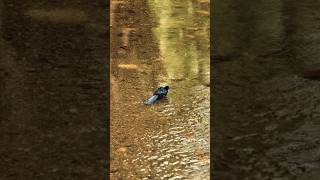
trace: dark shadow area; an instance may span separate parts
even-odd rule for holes
[[[7,179],[105,179],[108,172],[106,162],[108,155],[108,99],[109,93],[108,52],[109,46],[108,13],[109,5],[107,1],[69,1],[65,2],[55,1],[28,1],[2,0],[0,4],[0,23],[1,27],[0,36],[0,86],[1,106],[0,110],[1,130],[0,136],[1,146],[0,155],[1,159],[0,170],[1,178]]]
[[[283,0],[279,1],[241,1],[228,0],[212,2],[212,41],[211,55],[212,65],[211,69],[213,88],[211,107],[211,127],[213,134],[211,138],[212,165],[211,178],[221,180],[248,179],[318,179],[320,166],[319,160],[320,156],[320,128],[319,119],[320,115],[319,102],[320,98],[319,94],[320,82],[306,79],[307,75],[303,75],[306,70],[319,70],[320,13],[316,10],[320,6],[320,2],[312,0],[297,2]],[[311,71],[313,77],[320,71]]]

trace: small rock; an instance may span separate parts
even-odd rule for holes
[[[126,147],[122,147],[118,149],[117,152],[124,153],[126,153],[128,149]]]
[[[113,167],[110,171],[110,173],[113,173],[118,172],[118,169],[114,168]]]

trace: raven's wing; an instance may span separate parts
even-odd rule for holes
[[[158,99],[158,95],[154,95],[152,96],[148,99],[148,100],[144,102],[146,105],[150,105],[154,103],[156,103],[154,102]]]
[[[158,95],[162,96],[166,95],[168,91],[167,90],[163,88],[159,88],[154,94],[154,95]]]

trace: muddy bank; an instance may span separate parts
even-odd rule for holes
[[[318,116],[319,82],[305,79],[300,75],[307,69],[318,68],[319,62],[318,27],[320,23],[316,9],[320,4],[315,1],[294,2],[288,1],[275,1],[237,2],[230,0],[222,2],[217,2],[214,8],[213,16],[215,23],[215,27],[213,35],[216,39],[213,51],[213,60],[214,64],[213,71],[216,88],[214,94],[213,111],[214,127],[213,145],[214,162],[212,176],[218,179],[293,179],[317,178],[319,170],[319,130]]]
[[[36,3],[29,1],[22,2],[6,0],[1,2],[1,30],[0,35],[1,61],[0,65],[1,73],[0,83],[1,103],[0,115],[1,119],[1,164],[0,173],[3,179],[103,179],[106,173],[107,139],[106,135],[107,93],[107,64],[106,60],[107,36],[106,16],[102,12],[106,11],[107,5],[100,2],[69,1],[65,3],[49,2],[45,1]]]

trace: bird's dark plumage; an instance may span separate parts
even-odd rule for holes
[[[167,95],[169,88],[169,86],[163,86],[165,87],[160,87],[154,92],[153,96],[152,96],[146,101],[145,102],[146,105],[150,105],[155,103],[156,101],[161,99],[165,97]]]

